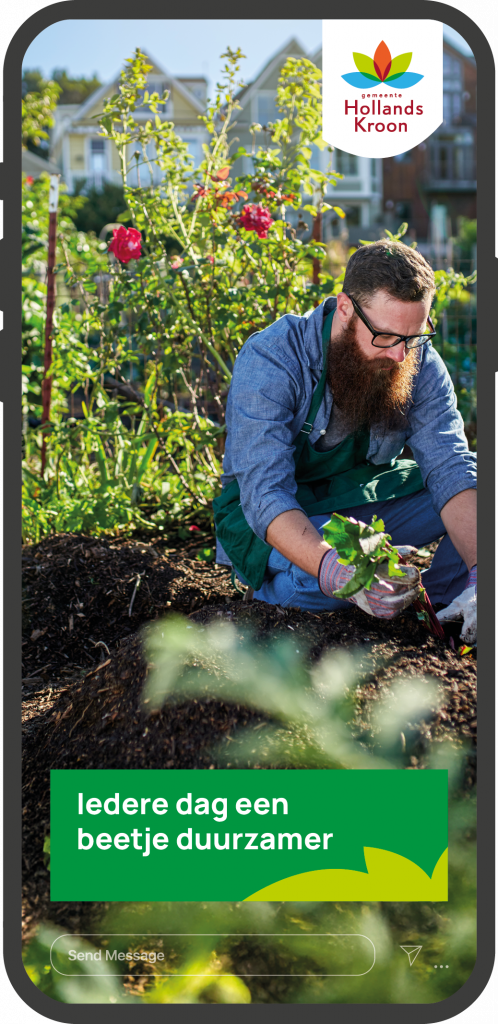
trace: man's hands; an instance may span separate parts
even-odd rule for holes
[[[448,607],[437,614],[438,619],[443,622],[464,620],[460,639],[466,644],[473,645],[477,643],[477,564],[470,571],[466,586],[462,593],[452,601]]]
[[[405,609],[416,599],[420,586],[420,571],[412,566],[402,567],[403,577],[389,577],[387,563],[380,563],[377,573],[381,578],[373,582],[369,590],[363,588],[354,595],[346,599],[356,604],[369,615],[390,620]],[[347,583],[354,573],[354,567],[341,565],[338,560],[338,552],[332,548],[322,557],[319,569],[318,580],[321,591],[327,596],[331,597]]]

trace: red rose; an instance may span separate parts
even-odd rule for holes
[[[199,527],[194,524],[189,527],[189,532],[198,531],[201,529]]]
[[[255,231],[259,238],[267,238],[269,229],[273,221],[270,212],[259,204],[249,204],[244,206],[240,218],[241,226],[248,231]]]
[[[34,182],[34,178],[31,176],[27,176],[25,180],[25,184],[30,187]]]
[[[123,225],[118,228],[113,229],[113,238],[109,244],[108,251],[113,253],[119,261],[126,264],[132,260],[140,258],[141,254],[141,232],[133,228],[126,229]]]
[[[170,262],[170,264],[171,268],[175,270],[180,268],[184,261],[185,260],[181,257],[177,255]]]

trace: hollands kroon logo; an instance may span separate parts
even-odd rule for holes
[[[412,57],[412,52],[404,53],[392,58],[390,51],[385,42],[381,41],[376,50],[373,58],[357,52],[353,52],[353,58],[358,71],[347,74],[341,76],[348,84],[362,90],[375,88],[376,85],[395,84],[395,89],[402,89],[409,88],[418,83],[424,76],[413,72],[408,72]]]

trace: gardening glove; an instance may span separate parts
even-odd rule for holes
[[[369,615],[390,620],[409,606],[417,597],[421,585],[419,569],[411,566],[396,566],[403,570],[403,577],[388,577],[388,562],[383,562],[377,568],[376,572],[380,579],[374,579],[370,589],[363,588],[352,596],[345,599],[357,605]],[[340,590],[352,578],[354,571],[354,566],[346,566],[339,563],[337,549],[331,548],[322,558],[319,569],[318,580],[321,591],[328,597],[335,596],[334,592]]]
[[[411,545],[395,545],[396,549],[399,555],[404,558],[409,557],[417,552],[417,548]]]
[[[438,619],[442,622],[463,620],[461,639],[465,644],[472,645],[477,644],[477,564],[470,571],[466,586],[462,593],[450,603],[448,607],[437,613]]]

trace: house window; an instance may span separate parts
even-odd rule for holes
[[[312,156],[311,154],[310,164],[311,168],[315,170],[322,170],[322,152],[316,145],[312,144],[311,146]]]
[[[410,222],[412,218],[412,203],[408,200],[400,200],[395,203],[395,214],[401,222]]]
[[[443,116],[445,124],[449,125],[460,119],[462,114],[462,95],[458,92],[445,91],[443,93]]]
[[[342,207],[346,215],[346,222],[349,227],[359,226],[361,223],[361,205],[344,205],[343,203]]]
[[[476,177],[474,146],[472,131],[461,131],[453,134],[449,133],[434,138],[429,150],[431,177],[436,180],[449,181],[473,181]]]
[[[186,138],[184,140],[188,145],[189,154],[193,157],[193,165],[194,169],[198,167],[202,161],[204,155],[202,151],[201,142],[199,139]]]
[[[274,122],[282,116],[278,111],[276,106],[274,94],[268,95],[260,94],[257,98],[258,123],[265,127],[269,122]]]
[[[91,170],[94,175],[102,175],[106,169],[106,164],[105,139],[91,139]]]
[[[336,149],[333,155],[332,160],[335,170],[346,176],[353,176],[358,174],[358,157],[354,155],[348,154]]]
[[[145,160],[138,162],[142,165],[140,167],[141,185],[156,185],[161,182],[164,173],[156,162],[157,154],[156,147],[154,141],[147,144],[145,152],[149,162]],[[152,172],[152,181],[151,178],[151,170]]]
[[[462,83],[462,66],[459,60],[448,53],[443,53],[443,76],[444,88],[453,91],[461,90],[463,86]]]
[[[186,85],[190,93],[201,103],[205,103],[206,97],[206,85],[202,82],[197,83],[193,83],[185,82]]]
[[[462,99],[463,81],[462,66],[460,61],[455,57],[447,53],[443,53],[443,115],[445,123],[449,125],[458,120],[462,114]]]

